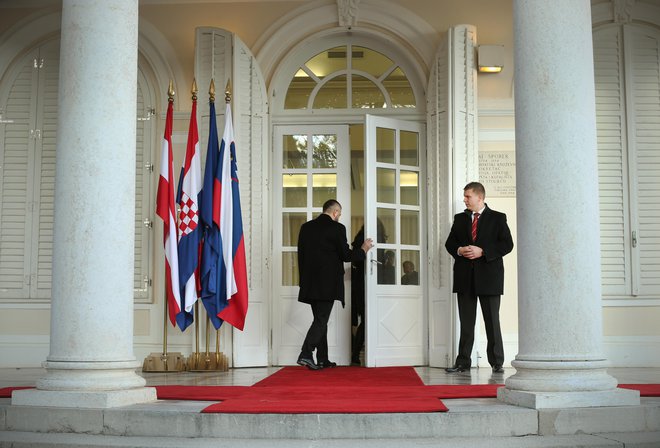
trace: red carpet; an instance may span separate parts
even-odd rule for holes
[[[284,368],[252,386],[156,386],[158,399],[210,401],[220,401],[205,408],[203,413],[248,413],[252,414],[267,413],[289,414],[350,413],[391,413],[444,412],[448,410],[440,399],[473,398],[494,398],[501,384],[457,385],[437,385],[425,386],[412,367],[363,368],[359,367],[341,367],[312,372],[306,368],[297,366]],[[660,384],[619,384],[621,388],[639,390],[642,397],[660,397]],[[0,387],[0,398],[10,398],[13,390],[25,389],[30,387]]]
[[[390,367],[366,368],[353,366],[325,369],[318,371],[310,372],[309,368],[298,366],[291,366],[283,368],[266,378],[253,385],[258,387],[287,386],[318,386],[325,387],[330,385],[347,386],[376,386],[380,387],[395,386],[424,386],[423,382],[412,367]]]

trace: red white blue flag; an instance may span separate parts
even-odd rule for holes
[[[172,140],[173,102],[171,99],[168,104],[161,158],[161,166],[156,201],[156,213],[163,221],[163,239],[165,256],[166,292],[170,321],[175,325],[175,319],[182,309],[181,297],[179,287],[179,268],[177,244],[178,240],[176,220],[176,206],[174,194],[173,159]]]
[[[217,330],[224,322],[217,316],[227,305],[225,298],[221,297],[218,273],[218,266],[221,254],[220,229],[218,224],[213,220],[215,175],[216,173],[220,154],[216,118],[216,111],[214,102],[210,102],[209,136],[205,166],[203,184],[200,197],[200,220],[202,224],[203,234],[202,252],[200,273],[201,283],[201,300],[213,325]]]
[[[219,312],[218,317],[238,329],[243,331],[248,305],[248,293],[246,259],[240,202],[239,185],[237,173],[236,154],[230,103],[226,103],[225,128],[220,148],[220,152],[214,190],[214,205],[218,206],[214,211],[214,220],[220,228],[221,250],[221,260],[218,264],[218,271],[221,299],[227,303],[226,307]]]
[[[199,256],[201,236],[201,226],[199,226],[199,195],[201,188],[201,165],[198,132],[196,118],[197,100],[193,98],[186,153],[181,172],[177,197],[179,206],[179,241],[178,245],[180,293],[183,300],[183,308],[176,318],[177,323],[183,331],[193,322],[193,306],[198,298]]]

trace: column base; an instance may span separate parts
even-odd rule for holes
[[[113,391],[58,391],[33,389],[17,390],[13,392],[11,405],[71,408],[111,408],[156,401],[156,389],[152,387]]]
[[[614,389],[606,391],[587,391],[565,392],[543,392],[512,390],[505,387],[498,388],[497,397],[500,401],[518,406],[535,409],[560,408],[608,407],[613,406],[631,406],[640,405],[640,398],[639,391],[624,389]]]

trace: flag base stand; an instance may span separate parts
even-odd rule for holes
[[[145,372],[179,372],[188,370],[185,359],[180,352],[170,352],[168,353],[152,353],[144,359],[142,371]]]
[[[188,359],[188,371],[194,372],[215,371],[228,371],[228,362],[227,357],[223,352],[213,353],[205,353],[193,352]]]

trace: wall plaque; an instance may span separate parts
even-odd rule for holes
[[[480,181],[484,186],[486,190],[486,197],[515,197],[515,187],[516,183],[515,168],[515,155],[514,151],[484,151],[479,153],[479,173]]]

